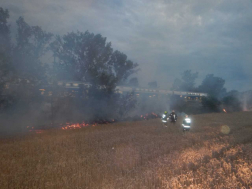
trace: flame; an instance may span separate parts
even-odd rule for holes
[[[40,134],[44,132],[44,130],[35,130],[35,133]]]
[[[63,130],[74,129],[78,129],[89,126],[90,125],[84,122],[80,123],[76,123],[72,124],[71,123],[67,123],[62,127],[60,128]],[[94,126],[96,125],[91,125]]]
[[[158,115],[153,112],[151,114],[155,116],[156,117],[158,117]]]
[[[224,109],[223,108],[223,112],[227,113],[228,112]]]
[[[143,115],[140,116],[140,118],[145,120],[148,119],[158,118],[159,117],[156,113],[152,112],[153,113],[147,113]]]
[[[113,119],[109,120],[99,120],[95,122],[89,123],[84,122],[84,121],[81,123],[72,123],[68,122],[59,124],[58,127],[59,125],[58,129],[65,130],[78,129],[83,128],[89,126],[95,127],[96,126],[99,124],[107,124],[115,122],[117,122],[117,120]],[[155,118],[159,117],[158,115],[153,112],[151,113],[147,113],[140,116],[140,120],[143,120]],[[39,134],[44,132],[44,130],[39,130],[41,129],[30,126],[26,126],[27,130],[31,132],[35,132],[35,133]]]
[[[26,128],[30,131],[28,132],[34,132],[38,134],[40,134],[44,132],[44,130],[34,129],[36,128],[27,126]]]

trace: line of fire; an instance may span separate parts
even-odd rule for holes
[[[40,95],[45,98],[45,102],[49,105],[50,103],[51,110],[44,115],[46,119],[41,119],[41,122],[37,128],[29,125],[28,124],[27,129],[31,131],[41,132],[40,128],[44,129],[52,127],[61,128],[64,130],[69,129],[73,129],[80,128],[88,126],[94,126],[97,124],[103,124],[110,123],[118,121],[117,119],[107,119],[105,120],[101,119],[89,121],[83,120],[83,122],[76,123],[70,122],[62,123],[55,121],[54,105],[55,97],[67,97],[76,98],[80,97],[83,98],[87,98],[91,84],[83,82],[75,81],[60,81],[54,84],[43,85],[37,89]],[[161,89],[156,89],[136,87],[126,86],[117,86],[115,89],[115,93],[126,95],[130,93],[136,97],[138,103],[143,104],[147,102],[152,102],[161,109],[168,109],[169,107],[171,97],[174,96],[188,103],[198,104],[197,106],[201,104],[202,97],[208,96],[206,93],[188,92],[173,91]],[[159,114],[161,111],[157,110],[153,110],[153,105],[148,105],[152,108],[146,108],[145,111],[140,112],[127,118],[135,121],[156,118],[160,116]],[[9,85],[7,87],[10,93],[17,86]],[[160,107],[157,103],[158,102],[164,107]]]
[[[140,103],[144,103],[147,101],[145,100],[155,102],[162,101],[162,104],[170,104],[172,96],[182,100],[191,105],[199,109],[201,105],[202,98],[207,96],[207,93],[174,91],[161,89],[156,89],[136,87],[126,86],[118,86],[115,88],[115,92],[124,95],[131,93],[131,94],[135,95]],[[45,85],[38,89],[40,95],[52,102],[54,102],[50,100],[54,95],[54,90],[57,94],[60,90],[60,94],[64,97],[66,96],[74,98],[77,97],[85,97],[84,95],[88,93],[91,86],[91,84],[83,82],[75,81],[61,81],[54,84]],[[92,122],[86,122],[73,123],[69,122],[57,124],[54,121],[53,109],[50,116],[51,118],[51,124],[55,126],[55,123],[60,128],[64,130],[72,129],[76,129],[88,126],[95,126],[98,124],[104,124],[118,121],[116,119],[106,120],[96,120]],[[150,119],[159,117],[158,112],[144,113],[139,115],[134,118],[134,121],[141,120]],[[30,131],[34,131],[38,133],[43,132],[40,129],[29,126],[26,127]],[[252,90],[242,94],[243,97],[252,95]],[[223,107],[223,112],[227,113],[225,109]],[[250,109],[247,105],[245,110]],[[43,129],[45,127],[41,126],[43,127],[38,127]],[[13,88],[10,85],[9,89]],[[53,107],[53,105],[50,106]]]
[[[118,86],[115,88],[115,92],[120,94],[125,95],[130,93],[136,96],[138,100],[138,103],[145,103],[146,101],[159,102],[161,101],[166,104],[169,104],[170,99],[174,94],[178,98],[182,99],[187,102],[200,105],[202,98],[203,97],[208,95],[205,93],[187,92],[173,91],[161,89],[142,88],[138,87],[122,86]],[[89,91],[91,84],[83,82],[73,81],[60,81],[56,85],[52,85],[43,86],[43,88],[40,88],[40,94],[46,98],[54,97],[53,96],[54,91],[61,91],[62,97],[66,96],[74,98],[77,97],[84,97]],[[64,130],[72,129],[76,129],[88,126],[96,126],[96,124],[100,124],[116,122],[116,118],[111,120],[103,120],[97,121],[90,123],[85,122],[79,123],[69,123],[61,124],[61,128]],[[130,119],[136,121],[156,118],[160,116],[157,112],[153,112],[147,113],[145,112],[140,115],[136,115]],[[35,129],[35,132],[40,131]],[[28,128],[32,131],[34,129]]]

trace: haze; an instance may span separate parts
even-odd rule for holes
[[[228,90],[235,89],[240,91],[251,90],[252,74],[252,68],[251,63],[252,57],[251,53],[252,37],[251,33],[252,23],[251,1],[247,0],[218,0],[214,1],[198,0],[185,1],[177,0],[171,0],[167,1],[161,0],[152,1],[148,0],[98,0],[94,1],[88,0],[74,0],[70,1],[64,0],[45,1],[35,0],[4,0],[1,4],[2,7],[9,10],[11,16],[10,21],[14,32],[15,22],[19,16],[23,16],[28,24],[41,26],[44,30],[57,34],[65,34],[72,31],[84,31],[88,30],[94,33],[99,33],[108,38],[112,43],[114,49],[117,49],[127,54],[130,59],[138,63],[141,70],[137,75],[141,86],[147,86],[148,82],[156,80],[160,88],[170,89],[175,78],[179,78],[182,72],[188,69],[199,72],[198,85],[207,74],[213,74],[226,80],[225,86]]]

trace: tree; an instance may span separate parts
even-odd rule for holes
[[[9,11],[6,9],[5,11],[1,6],[0,8],[0,45],[0,52],[2,53],[9,54],[9,52],[11,49],[11,44],[10,29],[10,25],[8,23],[9,15]]]
[[[85,33],[79,32],[72,32],[65,35],[63,37],[57,36],[55,40],[51,45],[51,47],[55,57],[57,57],[59,61],[57,64],[59,72],[58,77],[60,79],[65,79],[66,72],[69,76],[68,80],[69,79],[88,82],[94,86],[99,88],[103,87],[112,91],[115,87],[118,84],[125,81],[129,76],[137,71],[135,68],[139,65],[127,59],[126,55],[118,51],[113,51],[111,44],[106,42],[106,38],[99,34],[96,35],[87,31]]]
[[[251,93],[247,92],[245,92],[242,94],[243,102],[243,110],[245,111],[252,110],[252,93],[250,92]]]
[[[8,84],[9,84],[12,78],[12,70],[13,70],[11,62],[8,56],[7,57],[4,53],[0,53],[0,111],[3,110],[4,110],[9,107],[10,104],[12,104],[14,99],[12,97],[9,93],[7,93]]]
[[[138,87],[139,86],[138,79],[139,78],[133,77],[135,78],[131,78],[128,83],[128,85],[134,87]]]
[[[220,107],[221,103],[215,96],[210,95],[206,97],[202,97],[202,104],[205,109],[211,112],[218,112],[220,111]]]
[[[186,112],[186,103],[184,99],[182,98],[179,97],[181,96],[173,95],[172,95],[170,99],[170,108],[171,110],[175,110],[177,112]]]
[[[38,26],[29,26],[21,16],[17,21],[17,30],[18,30],[16,38],[16,44],[14,48],[13,55],[13,62],[18,81],[22,83],[29,83],[32,85],[36,85],[40,83],[44,83],[46,80],[46,72],[47,66],[41,62],[41,57],[50,49],[48,49],[50,41],[53,35],[44,31]]]
[[[182,75],[182,81],[181,90],[188,91],[193,91],[195,90],[194,85],[195,85],[195,81],[198,77],[198,72],[194,73],[191,72],[191,70],[186,70]]]
[[[121,52],[116,50],[117,51],[114,51],[109,62],[109,64],[111,67],[112,69],[112,73],[110,70],[110,74],[113,73],[115,73],[115,77],[117,82],[115,83],[119,84],[125,82],[129,76],[137,72],[140,69],[136,69],[138,66],[138,64],[134,63],[130,60],[127,59],[127,55]]]
[[[227,93],[227,94],[222,100],[223,107],[228,111],[231,112],[237,111],[241,111],[242,109],[241,102],[239,100],[239,92],[235,90],[233,90]]]
[[[13,68],[12,63],[10,58],[12,47],[11,43],[10,30],[10,26],[8,23],[9,14],[8,10],[4,10],[1,6],[0,8],[0,57],[0,106],[1,110],[2,110],[9,106],[13,99],[8,95],[6,91],[8,84],[11,80],[13,75]]]
[[[191,92],[195,91],[195,81],[198,77],[198,72],[192,73],[191,70],[186,70],[186,72],[185,70],[181,76],[181,80],[179,79],[175,79],[175,80],[171,89],[171,90],[180,91],[193,91]]]
[[[10,60],[8,56],[9,56],[10,46],[11,48],[10,33],[10,27],[8,24],[9,13],[8,10],[4,10],[1,6],[0,9],[0,50],[0,89],[1,93],[0,94],[2,94],[2,89],[3,91],[4,86],[8,80],[7,78],[9,74],[11,66]]]
[[[85,33],[79,32],[72,32],[62,37],[61,36],[57,36],[50,46],[56,60],[54,64],[54,69],[57,76],[56,80],[74,80],[87,82],[91,84],[90,88],[81,90],[86,92],[84,95],[80,94],[77,98],[68,105],[72,108],[75,107],[74,111],[76,111],[75,116],[79,115],[79,119],[83,118],[83,115],[91,119],[98,119],[115,118],[116,116],[125,116],[128,110],[134,107],[133,105],[135,102],[132,95],[123,95],[115,93],[114,92],[116,85],[125,83],[130,75],[137,72],[137,64],[129,60],[125,54],[119,51],[113,51],[111,44],[106,42],[106,38],[99,34],[96,35],[87,31]],[[66,107],[67,111],[70,108]]]
[[[1,6],[0,9],[0,52],[0,95],[2,94],[5,87],[10,78],[9,78],[12,66],[11,65],[10,56],[9,58],[11,48],[10,33],[10,26],[8,23],[9,14],[8,10],[4,10]]]
[[[201,85],[198,87],[198,91],[207,93],[208,95],[207,97],[203,97],[202,100],[202,104],[204,108],[208,111],[212,112],[216,112],[220,111],[220,107],[221,103],[220,99],[224,96],[226,95],[226,89],[224,88],[225,80],[219,77],[214,77],[214,75],[212,74],[208,74],[204,80],[203,80]]]
[[[10,80],[10,76],[12,68],[12,66],[10,60],[5,54],[1,53],[0,54],[0,93],[1,95],[3,91],[7,84]]]
[[[173,86],[172,84],[171,90],[175,91],[179,91],[181,89],[182,81],[180,79],[176,78],[174,81]]]
[[[125,95],[120,97],[120,99],[118,101],[117,109],[118,109],[117,111],[119,115],[120,118],[125,117],[130,111],[136,107],[137,102],[135,94],[132,92],[133,93],[128,93]]]
[[[225,84],[225,80],[219,77],[214,77],[214,75],[212,74],[208,74],[204,80],[203,80],[201,85],[198,87],[198,91],[208,93],[208,95],[215,96],[213,97],[218,98],[223,91],[225,91],[224,84]]]
[[[157,82],[155,81],[150,82],[148,84],[149,88],[151,88],[156,89],[157,87]]]

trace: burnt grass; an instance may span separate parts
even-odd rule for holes
[[[0,139],[0,188],[92,188],[133,188],[205,188],[252,188],[252,112],[239,112],[237,113],[226,113],[196,115],[192,117],[192,127],[191,131],[183,133],[180,127],[181,117],[175,125],[168,124],[164,125],[159,118],[150,120],[121,122],[72,130],[65,130],[55,129],[45,130],[40,133],[32,133],[6,139]]]

